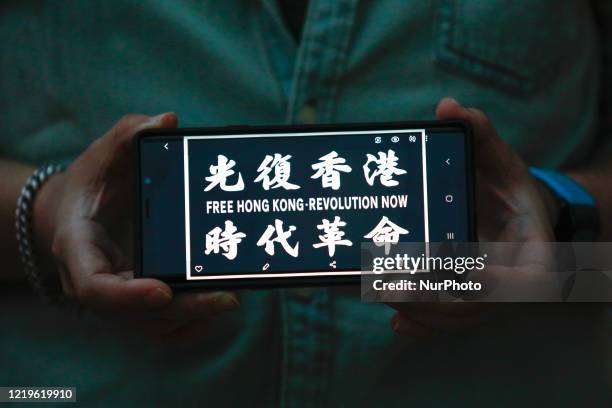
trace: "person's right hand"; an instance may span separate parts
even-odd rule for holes
[[[135,134],[146,128],[171,128],[177,126],[177,118],[172,112],[152,117],[134,114],[125,116],[101,138],[92,143],[68,168],[64,173],[53,176],[44,184],[35,199],[33,216],[34,238],[43,264],[57,267],[64,294],[85,307],[100,313],[111,315],[113,319],[160,335],[163,339],[183,341],[199,337],[206,331],[209,319],[220,312],[235,309],[240,305],[236,294],[227,292],[205,292],[174,295],[167,283],[154,279],[133,279],[132,256],[133,161],[132,141]]]

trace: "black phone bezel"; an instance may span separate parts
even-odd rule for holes
[[[265,126],[237,125],[214,127],[159,129],[147,129],[140,132],[134,137],[134,150],[136,154],[134,186],[136,193],[134,204],[134,278],[143,278],[142,263],[142,248],[141,244],[142,230],[142,211],[141,171],[141,155],[140,146],[142,138],[164,136],[175,137],[204,135],[221,135],[226,134],[289,133],[349,131],[386,130],[416,128],[441,130],[445,128],[461,130],[465,136],[466,193],[467,201],[468,235],[470,242],[477,242],[474,187],[475,171],[473,152],[473,137],[472,128],[469,122],[461,120],[446,120],[444,121],[417,121],[328,124],[302,125],[275,125]],[[361,279],[360,275],[352,276],[257,278],[251,278],[205,281],[187,281],[183,278],[161,278],[166,283],[177,290],[194,289],[227,289],[323,286],[353,284],[359,284]]]

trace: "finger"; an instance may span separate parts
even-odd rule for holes
[[[172,292],[166,284],[154,279],[128,279],[125,273],[115,274],[115,268],[111,260],[114,253],[112,242],[103,227],[94,222],[86,223],[68,223],[64,225],[57,231],[53,244],[53,251],[56,259],[60,261],[68,276],[75,296],[80,302],[102,310],[115,310],[127,307],[145,308],[158,306],[169,302],[172,298]]]
[[[127,327],[137,327],[143,332],[164,340],[171,340],[176,334],[189,331],[187,327],[191,327],[198,321],[200,326],[219,313],[230,311],[239,307],[239,302],[237,294],[228,292],[220,292],[208,293],[201,293],[179,294],[173,297],[172,302],[156,309],[147,311],[144,316],[141,310],[124,310],[120,316],[112,316],[115,321],[119,320]],[[184,334],[175,337],[183,337]]]
[[[235,309],[239,307],[238,297],[235,293],[223,292],[213,293],[185,293],[174,296],[172,302],[159,308],[148,310],[144,316],[143,311],[138,309],[127,309],[122,312],[120,318],[126,326],[134,328],[136,326],[142,331],[156,337],[168,335],[181,327],[186,325],[195,320],[200,320],[208,319],[217,314]],[[116,320],[118,316],[112,316]]]
[[[75,292],[74,287],[67,271],[63,264],[60,262],[56,262],[56,269],[58,273],[63,294],[69,299],[75,299]]]
[[[480,271],[476,269],[470,272],[469,277],[470,281],[480,284],[481,288],[482,288],[479,294],[479,300],[484,301],[494,301],[495,299],[493,296],[498,289],[499,285],[503,283],[505,277],[516,278],[516,271],[512,271],[512,267],[501,265],[488,265]]]
[[[97,314],[109,319],[115,325],[124,330],[142,335],[149,339],[160,339],[164,336],[170,333],[189,322],[188,320],[161,320],[148,311],[127,309],[120,313],[105,311]]]
[[[516,166],[517,157],[512,149],[499,135],[486,115],[480,110],[473,108],[466,108],[452,98],[444,98],[439,103],[436,110],[436,117],[441,120],[456,119],[463,120],[469,122],[473,129],[474,141],[474,147],[476,154],[476,163],[478,167],[486,171],[490,175],[501,175],[502,180],[513,181],[511,175],[516,173],[516,169],[522,166]]]
[[[120,146],[126,148],[131,147],[132,138],[139,132],[146,129],[163,128],[173,128],[177,126],[178,122],[177,116],[171,112],[167,112],[152,116],[153,117],[140,114],[130,114],[126,115],[122,118],[101,138],[115,146]]]
[[[161,128],[173,128],[177,126],[178,120],[174,113],[165,113],[152,117],[139,114],[130,114],[125,116],[120,120],[101,138],[94,143],[91,148],[93,151],[91,156],[87,155],[87,160],[94,156],[98,166],[95,179],[100,179],[105,180],[111,177],[121,177],[130,166],[132,157],[133,139],[139,132],[146,129]]]
[[[498,137],[497,133],[486,115],[481,111],[477,109],[464,107],[454,99],[450,98],[444,98],[439,103],[436,109],[436,117],[440,120],[446,120],[457,119],[469,122],[474,131],[474,141],[477,147],[485,146],[487,149],[491,149],[493,145],[503,141]]]
[[[63,240],[63,244],[56,246],[57,258],[62,260],[70,279],[72,291],[79,302],[95,310],[104,311],[146,310],[168,304],[172,299],[172,290],[164,283],[154,279],[128,279],[123,275],[114,275],[112,265],[105,253],[90,240],[75,234],[74,239],[78,241],[78,245],[70,245],[73,240],[67,239]]]
[[[202,292],[200,293],[185,293],[177,295],[170,304],[156,312],[156,318],[163,320],[168,320],[179,319],[184,321],[189,320],[199,319],[216,315],[220,313],[234,310],[240,308],[240,302],[236,293],[230,292]]]
[[[169,344],[175,342],[179,344],[189,343],[190,339],[198,337],[205,334],[209,319],[220,313],[234,310],[239,307],[239,300],[237,294],[229,292],[204,292],[202,293],[185,293],[176,295],[171,303],[150,313],[145,318],[135,321],[142,325],[145,331],[159,337],[162,342]],[[124,318],[129,322],[134,322],[134,314],[130,314]]]
[[[429,337],[437,333],[432,329],[415,322],[407,318],[400,313],[397,313],[392,317],[391,322],[392,328],[394,332],[399,334],[404,335],[415,337]]]
[[[455,301],[457,302],[446,302],[430,303],[422,302],[389,304],[397,310],[406,314],[413,313],[419,313],[424,311],[435,310],[436,313],[450,317],[469,317],[479,315],[486,309],[486,305],[472,302]]]
[[[168,333],[160,335],[160,340],[165,347],[174,349],[181,348],[190,348],[198,345],[200,340],[204,338],[209,333],[210,325],[209,318],[203,318],[194,320],[180,326]]]
[[[405,308],[400,311],[401,315],[421,325],[435,330],[448,331],[454,331],[474,326],[481,321],[483,316],[482,312],[460,315],[451,315],[444,313],[438,306],[441,304],[435,304],[428,308]]]
[[[154,310],[170,303],[173,296],[172,291],[168,285],[156,279],[126,279],[121,276],[110,273],[95,273],[78,284],[76,291],[80,300],[88,306],[101,311],[123,311],[130,310],[134,312]]]
[[[466,329],[475,326],[481,321],[481,317],[451,317],[430,311],[422,311],[418,313],[410,313],[407,317],[412,321],[436,331],[456,331]]]
[[[514,302],[519,301],[528,302],[549,301],[559,299],[560,283],[558,274],[550,273],[550,264],[546,264],[546,261],[532,261],[522,265],[505,266],[501,265],[492,265],[480,270],[475,270],[469,275],[472,281],[481,283],[483,290],[480,300],[485,299],[489,302]]]

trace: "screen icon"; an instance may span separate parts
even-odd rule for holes
[[[380,136],[376,136],[374,140],[376,144],[380,144],[382,142],[382,138]]]

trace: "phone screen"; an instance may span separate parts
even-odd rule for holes
[[[138,153],[137,276],[152,277],[179,284],[195,283],[284,282],[293,278],[309,281],[360,276],[361,244],[368,241],[388,246],[400,242],[472,241],[473,237],[470,148],[467,128],[461,123],[433,123],[426,125],[403,124],[297,127],[249,127],[156,131],[144,132],[138,139]]]

